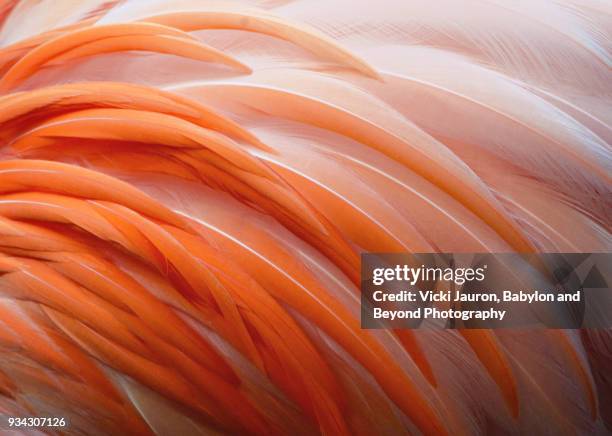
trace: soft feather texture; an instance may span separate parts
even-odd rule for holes
[[[0,415],[64,415],[70,420],[69,434],[548,434],[603,434],[612,430],[609,331],[362,330],[359,321],[359,253],[364,252],[606,252],[612,250],[612,76],[612,11],[606,1],[416,0],[242,0],[238,1],[154,0],[92,1],[6,0],[0,3],[0,134],[3,144],[0,165]]]

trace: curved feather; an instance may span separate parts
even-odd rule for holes
[[[0,80],[0,90],[5,91],[11,89],[26,78],[43,65],[55,59],[68,59],[98,52],[106,52],[137,48],[164,52],[194,58],[200,60],[221,62],[250,73],[248,67],[216,50],[203,44],[195,42],[189,35],[169,27],[151,23],[134,23],[113,25],[88,27],[74,30],[56,37],[38,46],[17,62],[8,70]],[[94,43],[93,47],[87,46]]]

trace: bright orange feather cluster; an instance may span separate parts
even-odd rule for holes
[[[366,1],[324,0],[162,1],[0,1],[0,138],[0,416],[67,416],[70,422],[67,434],[502,434],[589,434],[610,432],[611,338],[608,331],[362,330],[359,318],[359,255],[363,252],[604,252],[612,249],[611,54],[612,9],[596,0],[514,2],[510,0]]]

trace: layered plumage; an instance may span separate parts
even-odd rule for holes
[[[611,430],[610,331],[514,330],[362,330],[359,318],[359,254],[365,252],[606,252],[612,249],[611,53],[612,11],[607,3],[594,0],[533,1],[487,0],[454,1],[386,0],[118,1],[3,1],[0,8],[0,138],[0,415],[68,416],[74,434],[198,434],[221,433],[286,434],[604,434]]]

